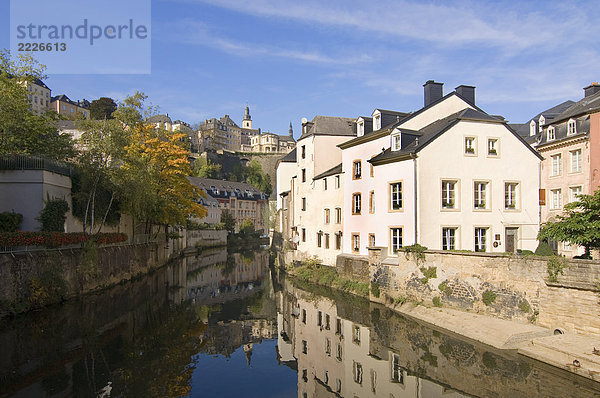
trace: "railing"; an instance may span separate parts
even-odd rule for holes
[[[12,156],[8,156],[0,157],[0,170],[44,170],[68,176],[72,176],[72,171],[69,166],[43,158],[23,155],[14,155]]]

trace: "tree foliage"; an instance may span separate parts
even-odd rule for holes
[[[97,120],[109,119],[113,119],[113,114],[117,109],[117,105],[113,99],[108,97],[103,97],[92,101],[89,108],[91,118]]]
[[[74,156],[73,142],[70,136],[66,134],[60,134],[57,129],[58,115],[54,112],[45,112],[42,116],[30,112],[29,94],[26,83],[45,78],[44,73],[45,67],[39,64],[29,55],[20,54],[15,60],[8,51],[0,50],[0,155],[14,154],[33,155],[40,156],[55,160],[64,160]]]
[[[45,205],[37,219],[41,224],[41,231],[49,231],[64,232],[64,226],[66,219],[66,214],[69,210],[69,206],[66,200],[62,198],[57,198],[51,199],[48,197],[45,203]]]
[[[219,164],[212,163],[210,160],[201,157],[195,160],[194,165],[193,174],[198,177],[203,178],[211,178],[215,179],[219,178],[222,166]]]
[[[592,195],[579,195],[576,201],[569,203],[565,205],[563,214],[558,216],[558,220],[554,222],[549,222],[543,225],[538,235],[538,240],[552,239],[585,247],[587,253],[593,248],[600,248],[600,190],[598,190]]]
[[[235,231],[236,222],[234,217],[232,213],[228,210],[224,209],[221,214],[221,222],[229,233],[234,233]]]

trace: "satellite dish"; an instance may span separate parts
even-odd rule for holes
[[[307,117],[306,119],[305,117],[301,119],[302,124],[304,124],[308,122]]]

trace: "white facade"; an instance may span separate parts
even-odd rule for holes
[[[540,160],[528,145],[514,135],[503,122],[477,110],[457,95],[449,95],[398,123],[395,127],[377,131],[341,145],[344,176],[344,252],[365,255],[369,246],[386,246],[390,255],[397,248],[418,243],[431,249],[463,250],[495,252],[513,251],[519,249],[535,250],[539,218],[538,193]],[[444,130],[435,133],[436,125],[431,124],[455,114]],[[451,196],[452,206],[442,203],[442,194]],[[392,139],[397,135],[399,148],[393,148]],[[419,139],[427,141],[427,145],[419,147]],[[466,146],[473,146],[473,154],[470,149],[466,154]],[[355,171],[360,162],[360,177]],[[372,166],[368,161],[378,155]],[[456,113],[470,108],[469,113]],[[387,149],[387,158],[381,153]],[[392,149],[398,149],[397,156]]]

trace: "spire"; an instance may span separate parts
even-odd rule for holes
[[[251,120],[251,117],[249,112],[249,108],[248,104],[245,108],[245,112],[243,120]]]
[[[293,132],[292,123],[290,120],[289,129],[289,137],[292,138],[293,138]]]
[[[244,117],[242,123],[242,128],[248,129],[252,129],[252,122],[251,117],[249,111],[249,106],[247,105],[246,104]]]

